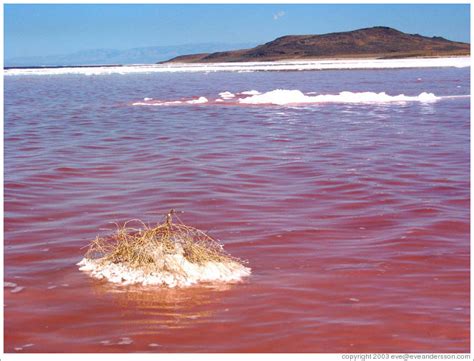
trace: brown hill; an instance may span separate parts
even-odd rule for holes
[[[452,41],[439,37],[427,37],[416,34],[407,34],[392,28],[379,26],[346,32],[332,33],[320,35],[294,35],[284,36],[254,48],[205,54],[197,54],[178,56],[166,62],[181,62],[185,63],[202,62],[236,62],[265,61],[328,58],[393,58],[416,57],[432,57],[466,55],[470,55],[470,44]]]

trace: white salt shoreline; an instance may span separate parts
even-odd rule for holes
[[[251,269],[233,261],[224,263],[220,262],[208,262],[202,265],[192,263],[188,261],[180,254],[166,255],[166,262],[170,270],[164,271],[147,273],[142,270],[130,267],[126,265],[84,258],[78,264],[79,270],[87,272],[92,277],[98,279],[105,279],[110,282],[124,285],[139,284],[146,286],[149,285],[160,285],[172,288],[190,286],[202,282],[237,282],[250,275]]]
[[[4,69],[4,76],[27,75],[59,75],[70,74],[93,75],[151,73],[214,72],[238,72],[242,73],[258,71],[293,71],[326,70],[371,69],[429,68],[436,67],[454,67],[459,68],[470,67],[471,61],[470,56],[462,56],[458,57],[418,58],[386,59],[339,59],[297,60],[286,61],[264,62],[220,63],[172,63],[148,65],[139,65],[80,67],[46,68],[36,68]]]

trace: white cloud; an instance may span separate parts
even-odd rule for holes
[[[273,13],[273,18],[275,21],[282,17],[286,14],[284,11],[280,11],[278,12],[274,14]]]

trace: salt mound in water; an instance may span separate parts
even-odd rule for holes
[[[201,282],[234,282],[250,275],[251,270],[243,265],[241,261],[225,252],[221,244],[217,241],[198,229],[179,223],[172,223],[173,211],[168,214],[164,223],[159,224],[155,227],[150,227],[142,223],[143,229],[135,229],[127,226],[119,227],[114,235],[106,238],[97,237],[91,244],[83,260],[78,263],[80,271],[86,271],[93,277],[100,279],[106,279],[111,282],[125,284],[161,285],[169,287],[180,287],[187,286]]]

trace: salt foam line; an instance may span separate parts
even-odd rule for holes
[[[306,95],[299,90],[293,90],[278,89],[261,94],[239,99],[239,102],[243,104],[273,104],[277,105],[298,104],[333,103],[376,103],[399,102],[409,102],[413,101],[426,102],[433,102],[441,99],[432,93],[423,92],[416,96],[407,96],[403,94],[393,96],[389,95],[384,92],[377,93],[373,92],[353,92],[345,91],[335,94]]]
[[[356,92],[344,91],[337,94],[318,94],[314,92],[303,93],[299,90],[276,89],[268,92],[262,93],[255,90],[239,92],[235,94],[227,91],[219,93],[219,98],[211,99],[202,96],[190,99],[172,100],[157,100],[150,98],[146,98],[142,101],[132,103],[132,105],[139,106],[153,106],[192,105],[257,105],[300,105],[334,103],[358,103],[362,104],[366,103],[371,104],[402,103],[411,102],[430,103],[445,99],[469,98],[471,95],[459,95],[437,96],[433,93],[423,92],[417,95],[410,96],[402,94],[396,95],[390,95],[384,92]]]

